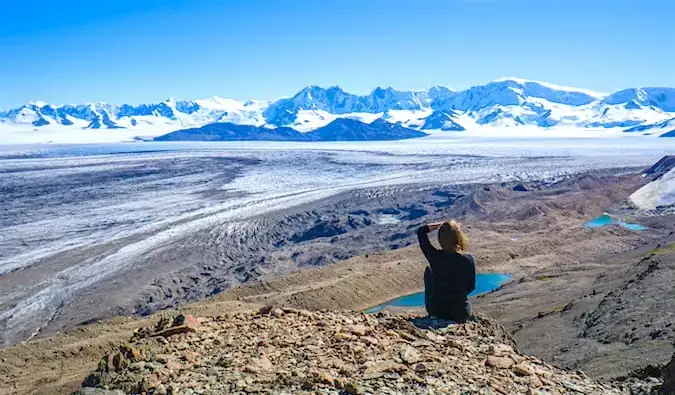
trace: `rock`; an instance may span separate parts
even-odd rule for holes
[[[377,345],[379,343],[378,339],[375,338],[370,336],[364,336],[360,338],[361,341],[367,344],[373,345]]]
[[[534,369],[530,366],[523,363],[521,363],[514,366],[513,365],[512,371],[516,374],[520,376],[530,376],[534,374],[536,374],[535,373]]]
[[[153,336],[169,337],[174,335],[188,333],[192,332],[196,332],[197,330],[196,328],[188,325],[180,325],[176,326],[173,326],[169,328],[160,331],[153,334]]]
[[[181,353],[182,357],[182,359],[190,363],[195,363],[199,361],[200,357],[199,353],[192,351],[188,350]]]
[[[271,310],[271,315],[277,318],[279,318],[283,316],[284,314],[283,310],[279,308],[275,308]]]
[[[348,328],[351,333],[358,336],[365,336],[369,331],[368,327],[364,326],[366,325],[356,324],[358,325],[350,325]]]
[[[169,369],[172,370],[178,370],[182,368],[182,366],[179,362],[173,361],[168,361],[165,366]]]
[[[267,357],[264,356],[259,358],[251,360],[251,362],[243,370],[250,373],[262,373],[271,372],[274,370],[274,366],[271,362]]]
[[[333,386],[335,382],[335,380],[329,373],[325,372],[321,372],[318,376],[317,378],[317,382],[324,384]]]
[[[98,388],[87,387],[83,387],[74,393],[74,395],[125,395],[124,391],[118,390],[106,390]]]
[[[168,393],[168,392],[166,388],[163,384],[160,384],[156,386],[154,390],[153,395],[167,395]]]
[[[498,383],[491,383],[491,387],[498,393],[505,395],[507,395],[510,393]]]
[[[157,371],[162,369],[166,366],[164,364],[157,362],[156,362],[150,361],[152,362],[147,362],[145,365],[146,369],[150,370],[151,371]]]
[[[399,371],[406,369],[398,364],[391,361],[379,361],[366,368],[362,377],[366,380],[382,377],[386,372]]]
[[[532,375],[531,374],[529,383],[531,387],[536,388],[538,388],[542,386],[543,384],[542,382],[537,375]]]
[[[196,329],[199,325],[199,323],[194,316],[190,315],[179,314],[173,319],[172,326],[179,326],[186,325],[188,326]]]
[[[419,361],[420,356],[418,351],[413,347],[406,344],[402,346],[399,355],[402,361],[407,364],[413,364]]]
[[[490,346],[490,351],[491,355],[498,356],[510,355],[514,353],[514,351],[512,347],[508,345],[499,343],[494,345]]]
[[[427,332],[426,335],[427,339],[433,343],[438,342],[438,336],[432,332]]]
[[[341,341],[347,341],[355,339],[356,338],[352,335],[347,333],[342,332],[338,332],[332,337],[336,340]]]
[[[513,360],[507,357],[488,356],[486,361],[486,365],[492,367],[500,369],[507,369],[511,367],[514,363]]]
[[[183,333],[195,332],[200,328],[200,324],[196,318],[191,315],[179,314],[170,320],[165,317],[161,318],[157,323],[154,331],[150,336],[158,337],[160,336],[167,337]]]
[[[388,372],[383,375],[384,380],[385,379],[392,380],[397,380],[401,377],[399,373],[395,372]]]
[[[574,391],[579,393],[583,393],[585,392],[583,388],[569,381],[562,381],[561,383],[563,387],[567,388],[569,390]]]
[[[398,334],[402,339],[415,342],[414,341],[418,340],[418,338],[411,334],[407,332],[401,331],[399,331]]]
[[[551,378],[553,375],[553,373],[547,370],[545,370],[541,368],[535,368],[535,372],[539,377],[549,379],[547,378]]]
[[[258,310],[256,314],[259,315],[268,315],[274,307],[273,305],[269,304],[262,307]]]
[[[126,344],[119,347],[119,351],[108,355],[102,359],[99,369],[108,373],[121,371],[128,368],[133,362],[141,362],[145,357],[144,352],[130,345]]]
[[[347,395],[356,395],[360,394],[359,388],[356,383],[350,382],[348,382],[344,384],[344,393]]]
[[[419,347],[432,346],[435,344],[432,342],[427,340],[421,339],[413,342],[410,344],[414,347]]]

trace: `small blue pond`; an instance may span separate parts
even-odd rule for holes
[[[642,225],[636,224],[626,223],[611,216],[605,213],[605,214],[595,218],[592,220],[587,222],[585,225],[586,228],[596,228],[609,225],[618,225],[630,230],[635,231],[640,231],[648,229]]]
[[[476,289],[468,296],[474,296],[492,291],[498,288],[503,284],[511,280],[511,275],[494,273],[484,273],[476,275]],[[424,306],[424,291],[412,294],[403,296],[365,310],[366,313],[375,313],[381,311],[388,306],[397,307],[417,307]]]

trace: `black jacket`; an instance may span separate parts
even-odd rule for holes
[[[429,227],[425,225],[418,228],[418,236],[420,247],[431,267],[432,275],[432,283],[431,294],[426,307],[429,314],[440,318],[453,320],[459,322],[465,321],[471,314],[470,306],[467,297],[475,288],[475,267],[474,258],[470,255],[436,249],[428,239]]]

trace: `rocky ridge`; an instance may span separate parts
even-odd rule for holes
[[[344,394],[389,393],[475,393],[483,394],[548,393],[622,394],[650,392],[649,383],[607,384],[593,381],[582,372],[568,372],[518,352],[513,341],[501,325],[479,315],[464,324],[450,324],[446,321],[421,317],[406,313],[379,313],[375,315],[344,311],[310,311],[287,308],[267,307],[256,311],[234,313],[208,318],[180,315],[172,319],[162,319],[155,327],[138,330],[130,341],[102,359],[96,372],[85,379],[80,394],[99,393],[198,394],[245,393],[340,393]]]

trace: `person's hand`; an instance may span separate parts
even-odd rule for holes
[[[429,231],[433,231],[439,228],[442,224],[442,222],[436,222],[434,223],[430,223],[427,225],[429,229]]]

